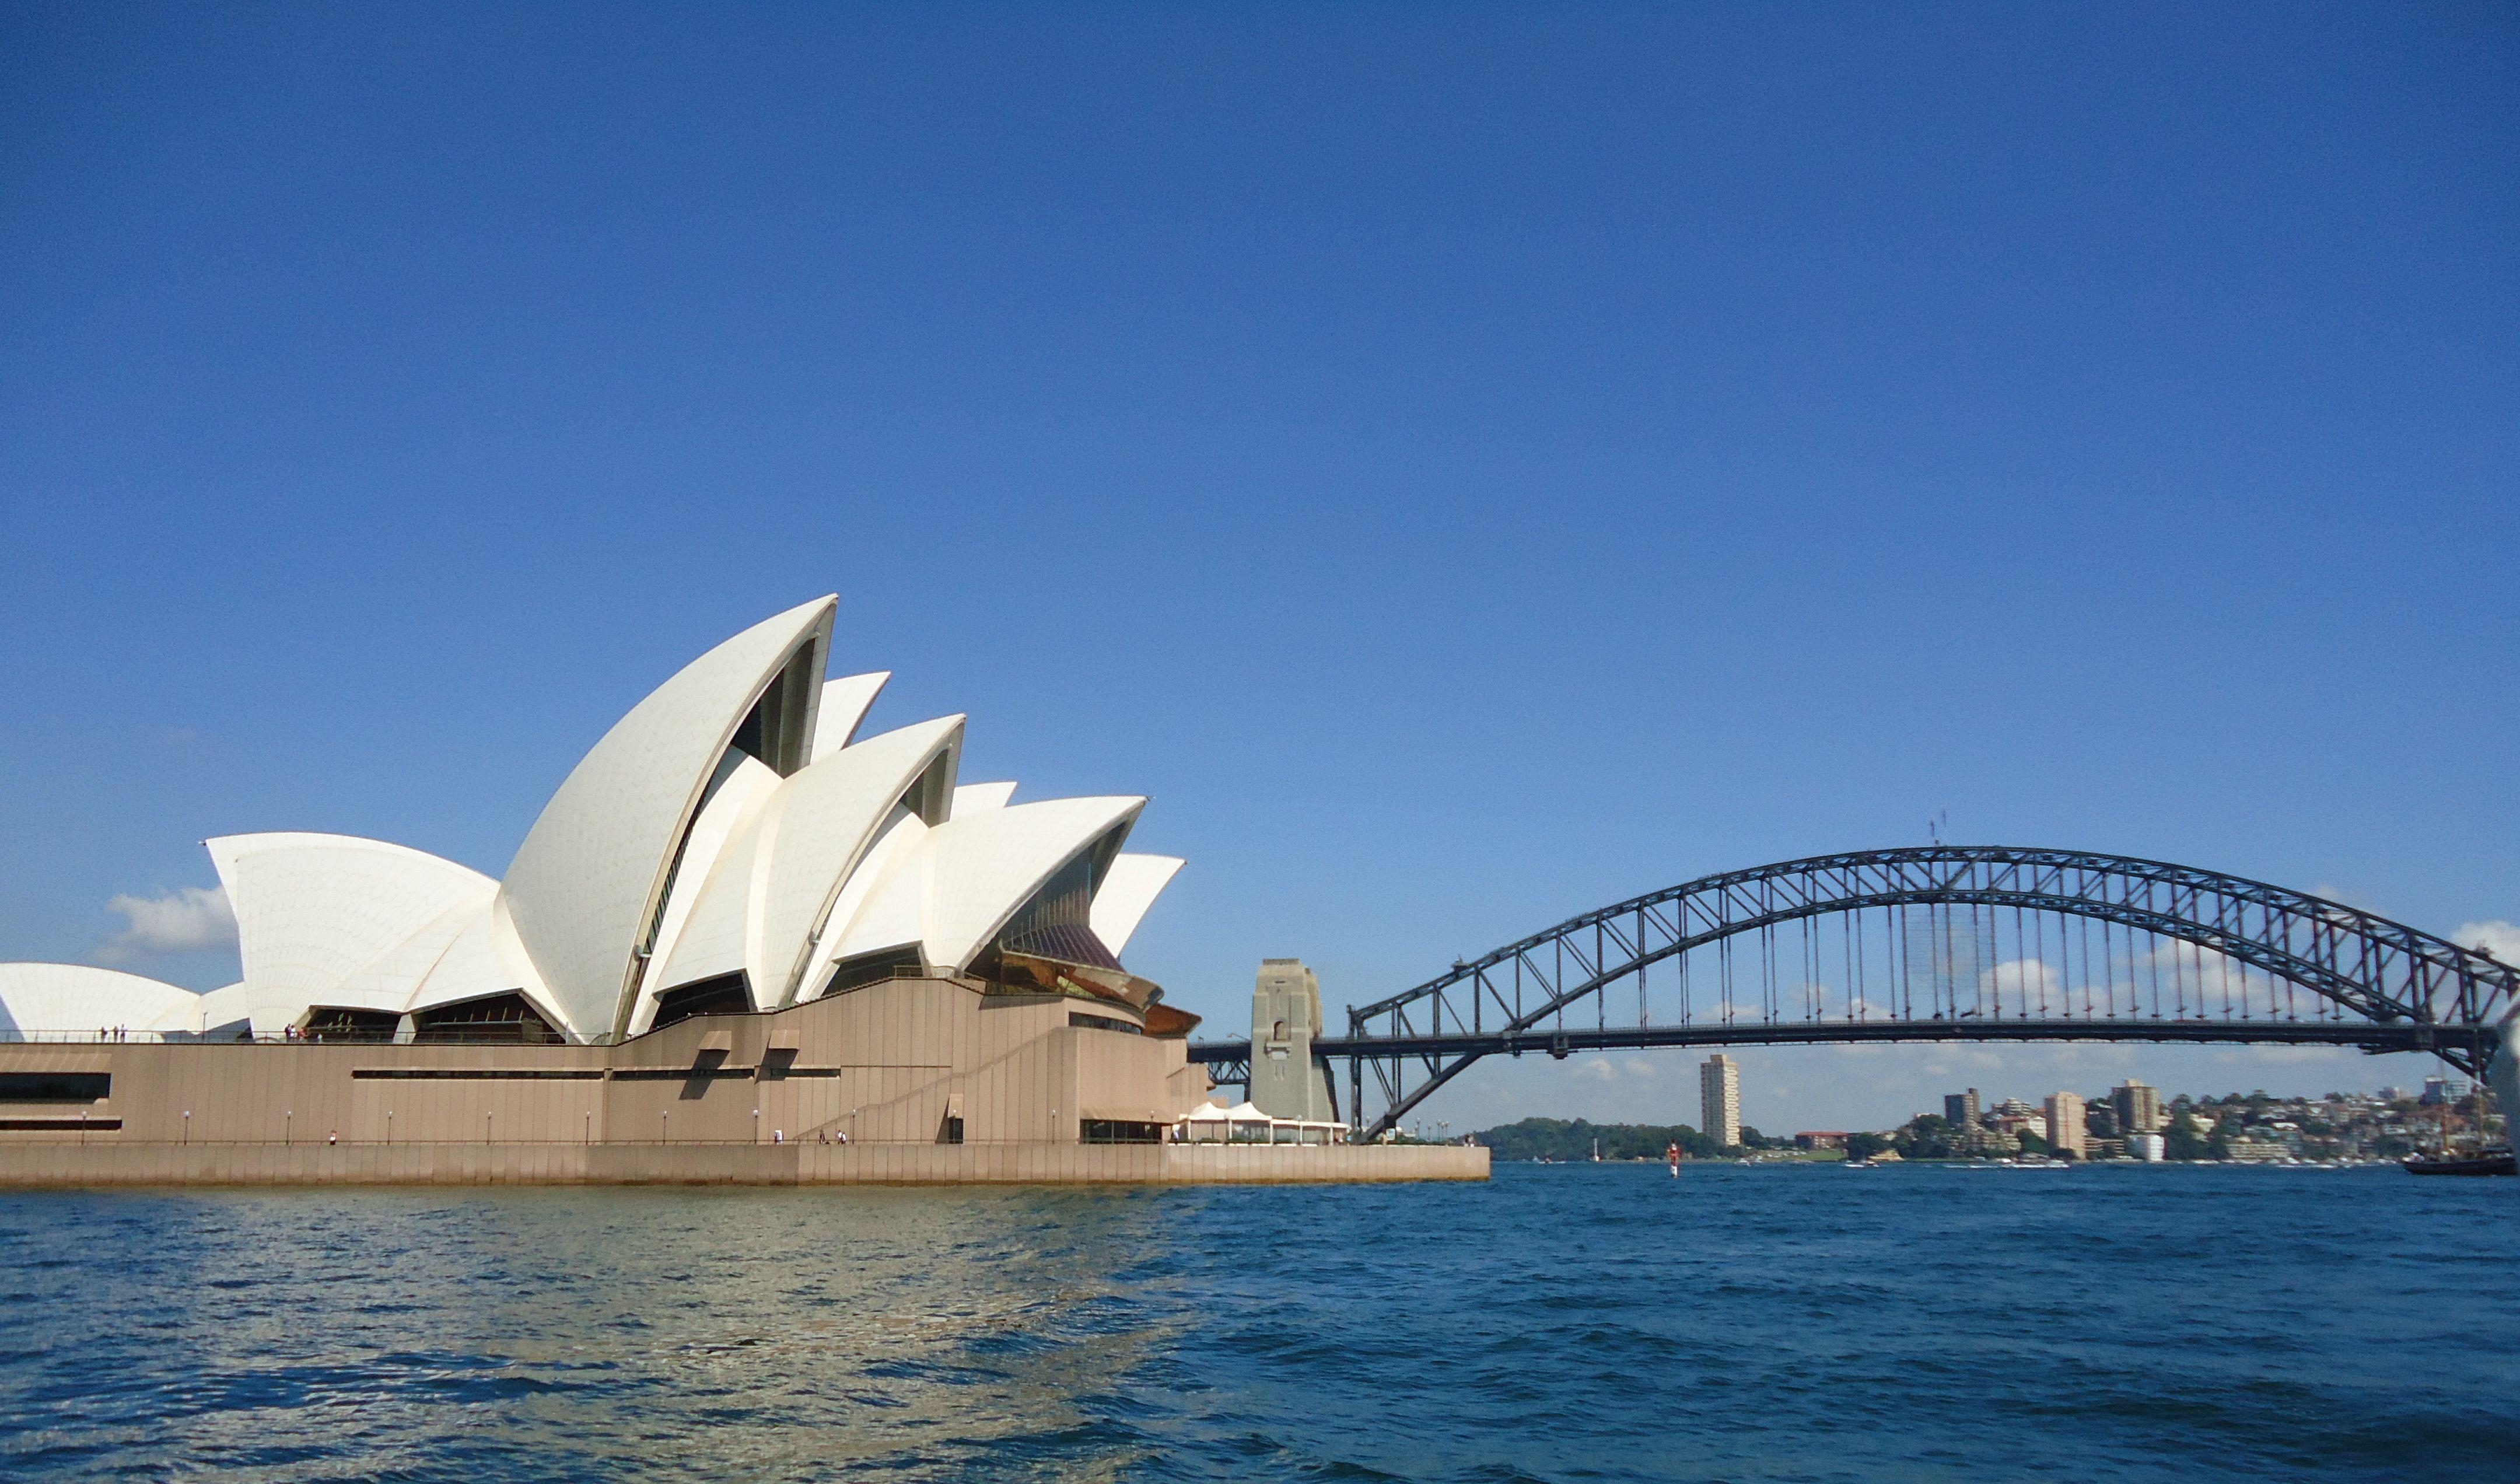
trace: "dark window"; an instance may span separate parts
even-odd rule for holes
[[[826,997],[908,974],[914,976],[923,971],[924,965],[918,947],[910,946],[868,953],[842,961],[835,966],[821,994]]]
[[[512,992],[413,1012],[416,1042],[428,1044],[556,1044],[562,1039],[519,993]]]
[[[303,1032],[307,1040],[329,1042],[391,1042],[398,1028],[400,1015],[392,1012],[316,1006],[311,1012]]]
[[[660,1029],[684,1019],[706,1014],[749,1013],[752,1009],[747,973],[738,970],[686,984],[667,991],[659,997],[657,1012],[652,1028]]]
[[[1159,1123],[1087,1119],[1080,1122],[1080,1138],[1084,1144],[1157,1144],[1162,1142],[1165,1125]]]
[[[814,683],[813,671],[821,662],[821,646],[809,642],[794,652],[734,733],[729,745],[759,760],[784,777],[804,766],[805,728],[809,718],[806,697]]]
[[[1072,1027],[1121,1032],[1132,1035],[1140,1035],[1144,1033],[1140,1026],[1119,1018],[1094,1014],[1071,1012],[1068,1017],[1068,1024]]]
[[[81,1118],[71,1117],[0,1117],[0,1131],[26,1132],[109,1132],[121,1130],[122,1120],[117,1117]]]
[[[1110,969],[1120,968],[1119,961],[1090,928],[1090,910],[1096,882],[1095,863],[1090,855],[1081,855],[1060,869],[1012,916],[992,944],[995,950]]]
[[[740,724],[731,741],[732,747],[756,759],[762,758],[765,749],[763,739],[764,725],[763,706],[757,702]]]
[[[951,1145],[962,1145],[965,1141],[965,1121],[962,1117],[949,1115],[943,1121],[939,1143]]]
[[[897,801],[897,807],[919,816],[925,823],[931,825],[942,824],[950,812],[951,783],[954,754],[947,752],[933,759]]]
[[[434,1080],[565,1080],[602,1081],[606,1074],[599,1069],[404,1068],[355,1068],[350,1074],[353,1079]]]
[[[0,1102],[91,1102],[108,1099],[111,1094],[111,1074],[82,1072],[37,1072],[33,1073],[0,1073]]]

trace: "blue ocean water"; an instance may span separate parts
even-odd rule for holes
[[[1488,1185],[1200,1190],[611,1191],[44,1193],[0,1197],[0,1476],[54,1481],[214,1473],[233,1479],[1956,1480],[2512,1480],[2520,1464],[2520,1182],[2416,1180],[2394,1170],[1696,1167],[1673,1180],[1658,1166],[1500,1166]]]

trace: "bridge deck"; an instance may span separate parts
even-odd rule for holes
[[[2182,1020],[2050,1020],[1963,1018],[1957,1020],[1802,1023],[1537,1029],[1510,1034],[1396,1035],[1315,1039],[1315,1054],[1333,1060],[1353,1057],[1552,1054],[1648,1048],[1958,1041],[2052,1041],[2217,1044],[2299,1044],[2358,1047],[2374,1054],[2474,1049],[2493,1045],[2494,1027],[2478,1024]],[[1248,1061],[1248,1040],[1193,1044],[1190,1058],[1215,1066]]]

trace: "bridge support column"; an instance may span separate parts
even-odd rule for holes
[[[1318,977],[1297,959],[1265,959],[1258,971],[1253,1004],[1247,1097],[1252,1103],[1275,1118],[1332,1121],[1334,1104],[1326,1070],[1314,1055],[1314,1042],[1322,1027]]]

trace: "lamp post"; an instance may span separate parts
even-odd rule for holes
[[[293,1110],[284,1109],[284,1146],[291,1145],[292,1141]]]
[[[84,1145],[87,1131],[89,1114],[87,1109],[81,1109],[80,1114],[80,1145]]]
[[[660,1145],[669,1142],[669,1127],[670,1109],[660,1110]]]
[[[752,1142],[758,1143],[759,1133],[760,1109],[756,1107],[751,1110],[751,1114],[753,1126],[752,1131]]]
[[[583,1142],[591,1147],[591,1120],[592,1116],[591,1109],[585,1111],[585,1124]]]
[[[394,1114],[389,1108],[384,1115],[384,1143],[390,1147],[391,1140],[392,1122]]]
[[[182,1112],[182,1142],[185,1146],[189,1146],[189,1134],[190,1124],[193,1116],[191,1110],[187,1109]]]
[[[485,1145],[493,1143],[493,1127],[494,1113],[485,1110]]]

